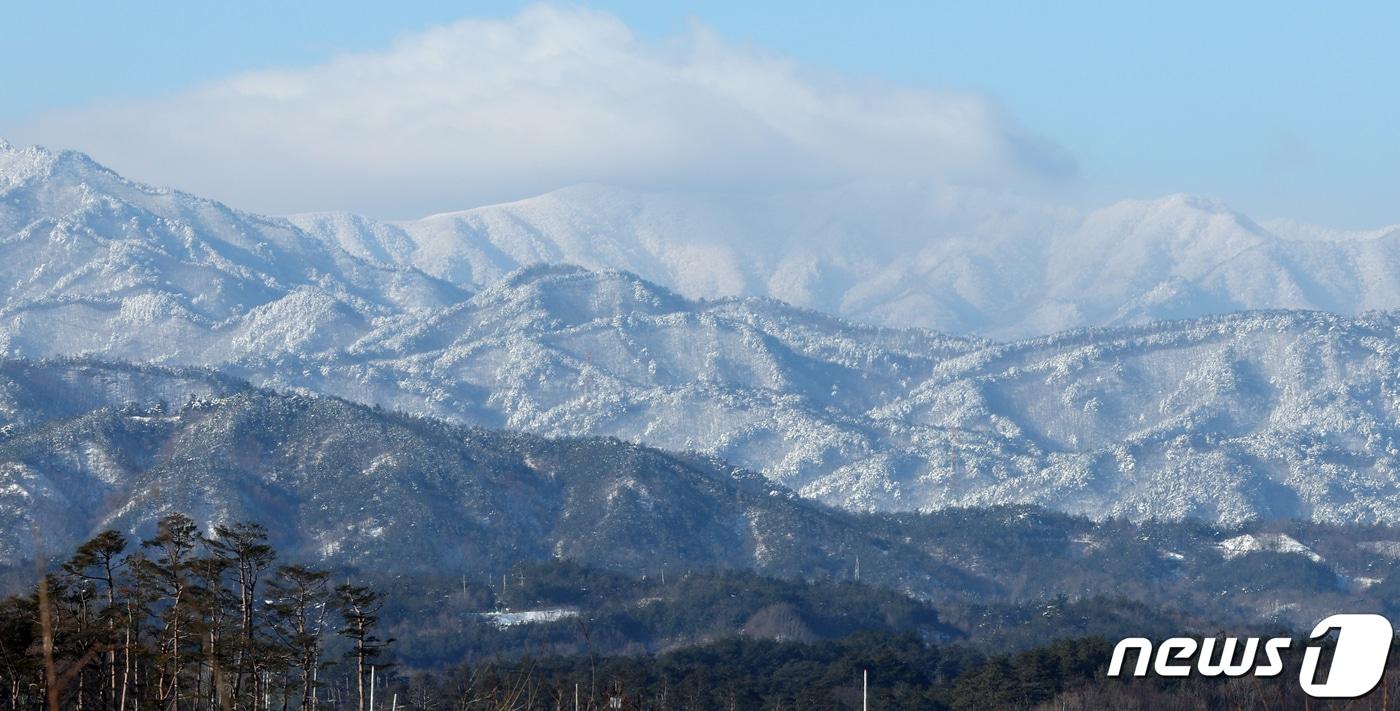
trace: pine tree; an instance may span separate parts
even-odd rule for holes
[[[252,675],[255,695],[260,670],[255,663],[255,649],[259,645],[254,632],[257,627],[257,587],[262,573],[272,566],[276,557],[275,551],[267,542],[267,531],[262,525],[250,522],[241,522],[231,525],[219,525],[214,528],[214,536],[203,539],[213,554],[223,559],[231,568],[235,576],[234,590],[238,600],[239,621],[237,643],[234,653],[234,675],[232,691],[235,698],[241,698],[245,677]]]
[[[199,620],[191,597],[190,568],[198,538],[197,526],[187,515],[175,513],[163,517],[159,522],[156,536],[143,542],[143,548],[152,551],[153,557],[142,556],[133,561],[138,586],[143,589],[145,598],[154,601],[162,607],[156,612],[161,622],[155,650],[158,667],[156,683],[156,696],[162,707],[178,707],[183,689],[181,682],[192,633]]]
[[[366,702],[365,675],[388,667],[378,660],[389,642],[376,636],[383,599],[368,587],[347,585],[332,589],[328,573],[302,565],[285,565],[266,575],[276,557],[261,526],[244,524],[218,528],[206,538],[192,519],[177,512],[160,519],[156,534],[132,552],[124,535],[107,530],[82,545],[55,572],[44,574],[30,595],[0,599],[0,708],[158,709],[308,709],[316,707],[317,676],[322,669],[327,630],[336,630],[348,640],[354,669],[327,683]]]
[[[235,595],[223,582],[230,567],[228,561],[216,556],[202,556],[190,561],[188,568],[191,576],[190,599],[199,621],[198,628],[190,630],[198,639],[197,647],[202,651],[202,659],[195,662],[197,666],[208,664],[207,684],[202,670],[196,677],[207,698],[222,708],[231,698],[224,672],[229,666],[228,640]]]
[[[357,586],[347,582],[336,587],[335,592],[344,624],[338,634],[351,640],[353,646],[346,656],[354,661],[356,678],[355,683],[358,711],[365,711],[367,695],[365,685],[367,670],[392,640],[380,640],[375,633],[383,603],[382,596],[365,586]]]
[[[63,566],[63,571],[72,578],[100,586],[96,592],[105,601],[95,622],[106,630],[94,643],[103,648],[106,666],[101,687],[100,703],[108,707],[116,707],[126,691],[118,686],[126,680],[119,680],[117,667],[118,651],[123,645],[118,629],[126,626],[124,607],[118,600],[118,575],[126,565],[125,554],[128,542],[124,534],[108,529],[81,545],[74,554]]]
[[[316,673],[320,662],[323,630],[333,602],[330,597],[329,574],[300,565],[285,565],[278,568],[275,576],[269,583],[268,592],[273,620],[272,627],[295,667],[301,683],[301,709],[311,709],[316,686]]]

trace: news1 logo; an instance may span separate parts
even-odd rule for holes
[[[1281,652],[1294,644],[1289,637],[1267,638],[1170,638],[1155,646],[1146,638],[1127,638],[1116,644],[1108,673],[1109,678],[1121,676],[1128,652],[1136,650],[1138,655],[1131,676],[1144,677],[1151,670],[1161,677],[1183,677],[1192,675],[1237,677],[1251,674],[1257,677],[1276,677],[1285,670]],[[1308,640],[1321,640],[1336,630],[1337,637],[1331,663],[1323,681],[1319,682],[1319,665],[1322,648],[1314,643],[1306,646],[1298,680],[1304,693],[1317,698],[1357,698],[1375,689],[1383,674],[1394,634],[1393,626],[1385,617],[1373,614],[1337,614],[1327,617],[1314,627]]]

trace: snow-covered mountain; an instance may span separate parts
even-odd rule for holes
[[[1025,507],[961,509],[925,514],[860,514],[830,509],[714,459],[668,453],[608,438],[542,438],[526,434],[458,427],[329,398],[270,392],[210,371],[96,362],[2,360],[0,372],[0,586],[29,589],[37,527],[46,552],[59,556],[109,527],[138,540],[151,534],[160,515],[185,512],[203,529],[240,520],[262,521],[284,560],[310,562],[381,579],[412,578],[455,593],[469,579],[475,588],[541,561],[562,561],[631,574],[713,570],[742,569],[787,579],[833,582],[854,580],[954,606],[1108,596],[1191,611],[1192,617],[1305,626],[1334,609],[1387,611],[1397,598],[1396,529],[1276,522],[1226,528],[1200,523],[1096,521]],[[427,596],[419,616],[482,609],[440,593]],[[982,612],[963,628],[971,635],[988,633],[1002,615]],[[655,612],[656,597],[617,601]],[[1025,614],[1053,614],[1040,604]],[[597,594],[618,594],[605,584]]]
[[[187,362],[220,361],[234,356],[344,347],[372,321],[454,303],[464,297],[461,289],[408,268],[375,266],[301,232],[284,220],[256,216],[177,191],[153,188],[128,181],[78,153],[16,148],[0,142],[0,352],[103,353],[139,361],[163,352]]]
[[[1400,522],[1400,316],[1349,317],[1302,311],[1267,311],[1071,331],[1006,343],[868,326],[762,298],[693,299],[627,272],[543,265],[510,272],[469,297],[464,286],[495,277],[464,257],[424,262],[421,244],[390,229],[365,242],[325,240],[285,220],[251,216],[193,196],[131,184],[76,154],[4,148],[0,160],[0,349],[12,358],[91,357],[213,368],[263,386],[328,394],[454,421],[549,435],[607,435],[672,450],[702,452],[757,471],[806,496],[846,508],[898,510],[1029,502],[1092,516],[1200,517],[1229,522],[1258,517]],[[1065,321],[1134,321],[1216,302],[1216,292],[1307,298],[1341,311],[1384,302],[1394,275],[1384,268],[1394,233],[1342,237],[1304,226],[1279,225],[1288,241],[1218,206],[1184,198],[1115,207],[1081,219],[1025,206],[994,222],[977,222],[977,211],[941,203],[928,210],[961,215],[981,256],[965,252],[967,283],[986,290],[985,302]],[[1059,225],[1080,237],[1030,258],[1003,258],[996,247],[1025,241],[1001,229],[1009,221]],[[1027,301],[991,275],[1033,268],[1054,274],[1061,301]],[[455,255],[486,249],[501,271],[534,257],[504,257],[486,241],[435,241]],[[577,232],[574,249],[625,249],[663,235],[651,232],[630,242]],[[578,252],[551,252],[554,237],[539,233],[538,258],[574,258]],[[1346,289],[1316,273],[1371,273]],[[1032,275],[1022,285],[1028,294],[1049,289]],[[1096,224],[1133,226],[1131,240]],[[617,211],[601,196],[598,214]],[[701,238],[686,244],[707,255]],[[953,262],[934,256],[931,270]]]
[[[1196,516],[1230,523],[1252,518],[1302,517],[1335,522],[1400,521],[1400,427],[1400,322],[1394,319],[1357,320],[1308,312],[1264,312],[1131,328],[1089,330],[1004,345],[857,326],[769,301],[690,302],[631,275],[555,267],[525,271],[455,307],[419,320],[393,320],[344,350],[235,359],[219,364],[223,370],[269,386],[326,393],[448,419],[549,435],[604,434],[675,450],[696,450],[757,470],[806,496],[847,508],[897,510],[1029,502],[1092,516],[1120,515],[1138,519]]]
[[[865,580],[929,595],[944,589],[970,593],[992,587],[908,542],[892,547],[887,530],[875,530],[861,519],[805,501],[752,473],[709,459],[671,454],[611,439],[587,438],[549,440],[525,434],[461,428],[328,398],[273,393],[205,371],[85,362],[0,361],[0,536],[0,569],[19,564],[34,555],[33,525],[42,533],[46,550],[64,551],[107,528],[148,536],[160,515],[180,510],[206,527],[238,520],[265,521],[272,539],[289,557],[396,575],[497,575],[525,561],[566,560],[633,573],[718,567],[751,569],[785,577],[849,577],[856,559],[863,557]]]
[[[395,325],[362,340],[349,353],[234,367],[265,384],[316,390],[449,418],[552,435],[605,434],[675,450],[699,450],[760,471],[804,495],[854,509],[901,509],[1030,502],[1094,516],[1177,518],[1191,516],[1230,522],[1256,517],[1298,517],[1332,521],[1400,521],[1400,322],[1391,317],[1359,320],[1308,312],[1262,312],[1128,328],[1087,330],[1004,345],[939,339],[924,331],[876,331],[764,301],[689,302],[627,274],[552,268],[522,272],[425,324]]]
[[[1400,226],[1357,233],[1282,222],[1261,225],[1215,201],[1180,195],[1155,200],[1127,201],[1086,213],[992,192],[921,183],[881,183],[766,196],[649,193],[594,186],[570,188],[523,201],[399,222],[383,222],[346,214],[308,214],[289,218],[310,232],[378,264],[413,266],[465,288],[480,289],[519,267],[538,262],[568,262],[592,268],[628,270],[691,297],[766,296],[869,323],[1002,338],[1038,336],[1069,328],[1136,324],[1164,318],[1188,318],[1247,309],[1318,309],[1349,315],[1400,307]]]

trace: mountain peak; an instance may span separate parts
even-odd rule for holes
[[[9,188],[40,182],[75,183],[108,183],[103,187],[110,189],[117,185],[132,186],[136,185],[96,161],[86,154],[75,150],[53,150],[38,144],[21,148],[0,139],[0,185]],[[149,192],[161,192],[157,189],[139,186]]]
[[[621,314],[668,313],[686,308],[689,302],[679,295],[629,272],[618,270],[590,270],[573,264],[535,264],[517,270],[474,297],[471,302],[480,307],[503,308],[516,313],[530,312],[554,324],[577,324]]]
[[[537,263],[520,268],[504,277],[496,286],[501,289],[515,289],[524,288],[536,283],[550,281],[559,278],[574,278],[581,277],[590,278],[597,273],[577,265],[566,263]]]
[[[672,291],[625,269],[591,269],[571,263],[537,263],[520,268],[508,275],[499,282],[500,289],[518,289],[554,286],[568,283],[589,285],[591,289],[607,286],[641,289],[659,294],[674,296]]]
[[[1189,318],[1248,308],[1315,308],[1350,314],[1400,306],[1400,287],[1385,276],[1394,270],[1369,271],[1362,241],[1320,233],[1313,246],[1274,232],[1220,200],[1188,193],[1119,202],[1096,210],[1071,210],[1000,193],[933,184],[855,183],[843,186],[768,195],[648,191],[583,184],[518,201],[412,221],[292,220],[328,242],[387,263],[412,266],[469,290],[481,292],[522,267],[538,263],[571,263],[595,270],[620,269],[663,286],[688,299],[762,296],[880,326],[926,328],[947,333],[1015,339],[1079,327],[1137,323],[1153,318]]]
[[[1215,198],[1189,193],[1175,193],[1166,196],[1155,202],[1171,206],[1178,206],[1201,211],[1215,213],[1232,213],[1236,212],[1222,201]]]
[[[1096,215],[1113,215],[1121,219],[1144,220],[1204,215],[1211,216],[1223,216],[1251,224],[1251,220],[1222,201],[1214,198],[1188,193],[1176,193],[1154,198],[1125,199],[1090,213],[1090,218]]]
[[[655,293],[658,284],[687,299],[762,296],[876,325],[925,328],[962,335],[1020,339],[1070,328],[1141,322],[1151,318],[1188,318],[1247,308],[1316,308],[1347,314],[1400,307],[1400,283],[1365,250],[1394,231],[1356,233],[1258,223],[1219,200],[1183,192],[1155,199],[1129,200],[1085,213],[1016,199],[1010,195],[937,184],[866,183],[770,195],[648,191],[583,183],[529,199],[408,221],[382,222],[346,213],[291,216],[285,220],[263,220],[199,198],[127,181],[79,152],[6,146],[0,153],[0,191],[30,185],[49,192],[11,202],[0,221],[12,233],[47,217],[91,207],[94,195],[137,207],[110,211],[106,232],[129,223],[130,212],[143,211],[189,223],[196,214],[218,217],[231,244],[248,251],[265,242],[316,242],[388,270],[418,270],[470,293],[502,288],[540,288],[574,279],[631,279],[625,288]],[[539,263],[581,265],[600,274],[528,269]]]

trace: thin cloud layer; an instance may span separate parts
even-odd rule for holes
[[[242,207],[271,213],[340,208],[387,217],[404,217],[532,195],[581,181],[664,189],[779,189],[855,179],[920,177],[996,186],[1057,183],[1074,174],[1074,163],[1060,148],[1023,127],[984,96],[883,84],[808,70],[793,61],[725,41],[701,26],[663,42],[644,42],[613,16],[585,10],[537,5],[508,20],[467,19],[403,38],[385,51],[345,55],[306,69],[245,73],[160,99],[124,101],[43,116],[13,132],[21,142],[78,148],[136,178],[215,196]]]

